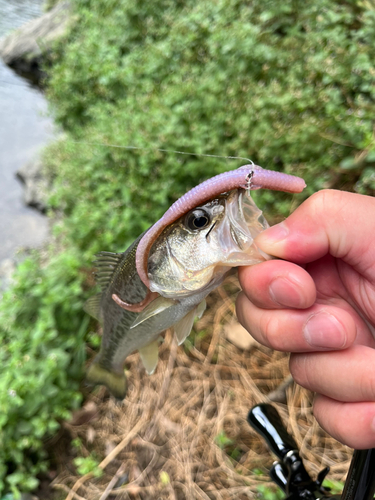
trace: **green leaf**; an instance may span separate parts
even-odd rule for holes
[[[346,157],[348,158],[344,158],[340,163],[340,167],[345,170],[349,170],[353,169],[357,167],[356,161],[355,159],[351,157]]]

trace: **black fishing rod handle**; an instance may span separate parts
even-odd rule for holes
[[[341,499],[344,500],[373,500],[375,493],[375,448],[371,449],[363,450],[356,450],[354,451]]]
[[[285,457],[289,452],[298,450],[297,445],[293,437],[287,432],[277,411],[272,405],[262,403],[252,408],[248,415],[248,421],[255,431],[265,439],[271,450],[278,458],[280,460],[284,460]]]

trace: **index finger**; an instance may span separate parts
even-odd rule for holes
[[[285,221],[270,228],[263,232],[257,237],[256,242],[261,249],[274,256],[297,263],[308,263],[316,260],[329,253],[334,257],[342,259],[363,275],[372,280],[375,279],[375,264],[374,225],[375,199],[365,196],[352,193],[330,190],[323,190],[313,195],[295,210]]]

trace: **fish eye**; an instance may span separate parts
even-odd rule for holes
[[[201,230],[205,228],[209,225],[210,221],[210,217],[209,215],[205,210],[201,209],[195,209],[188,214],[186,218],[186,222],[185,222],[187,227],[192,230]]]

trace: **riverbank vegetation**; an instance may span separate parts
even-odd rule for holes
[[[203,179],[247,162],[201,156],[197,154],[246,157],[262,166],[304,176],[308,186],[303,195],[295,196],[272,192],[256,193],[257,202],[271,221],[284,217],[312,192],[326,187],[375,194],[375,148],[373,123],[375,88],[375,6],[371,0],[342,1],[332,0],[270,2],[229,0],[209,1],[72,0],[72,24],[65,38],[54,48],[46,91],[57,123],[65,134],[45,151],[45,166],[54,183],[49,202],[54,234],[48,247],[24,260],[17,270],[12,287],[4,294],[0,306],[0,357],[2,368],[0,375],[0,492],[34,490],[38,475],[47,470],[45,439],[56,435],[61,424],[82,401],[84,363],[88,353],[91,357],[99,342],[96,326],[81,309],[86,298],[94,293],[90,262],[98,250],[121,252],[159,217],[177,197]],[[161,150],[186,151],[195,155],[182,155]]]

